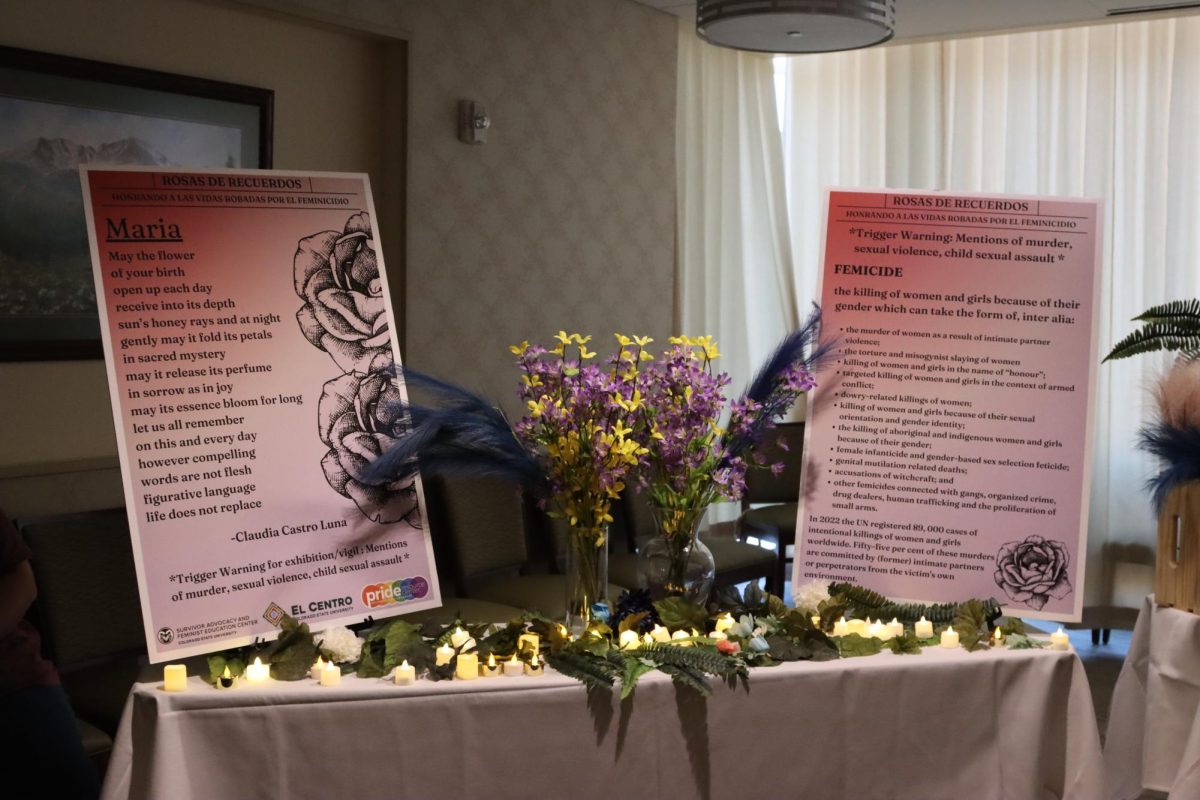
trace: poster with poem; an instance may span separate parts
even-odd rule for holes
[[[100,319],[150,661],[200,654],[274,637],[285,612],[317,629],[439,606],[440,594],[418,480],[380,485],[363,474],[370,459],[390,443],[403,387],[394,376],[399,354],[370,188],[366,175],[267,171],[80,168]]]
[[[1067,621],[1080,619],[1086,541],[1094,383],[1098,359],[1096,306],[1099,301],[1099,201],[932,192],[835,190],[829,192],[821,291],[822,335],[839,341],[838,353],[810,398],[793,580],[797,587],[813,579],[851,581],[900,600],[940,603],[995,596],[1012,615]]]

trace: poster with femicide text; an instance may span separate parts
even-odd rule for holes
[[[393,439],[397,406],[405,395],[394,373],[399,357],[382,253],[368,179],[360,174],[82,168],[81,172],[103,340],[147,640],[152,662],[273,639],[285,613],[319,629],[438,606],[441,600],[418,480],[378,482],[363,470]]]
[[[1080,619],[1085,559],[1094,386],[1098,358],[1096,305],[1099,297],[1099,201],[1044,197],[969,195],[884,190],[829,192],[821,291],[822,334],[839,342],[838,353],[810,398],[793,580],[798,587],[812,580],[851,581],[899,600],[940,603],[995,596],[1011,615],[1067,621]]]

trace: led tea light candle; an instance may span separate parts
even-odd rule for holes
[[[310,671],[310,677],[315,680],[319,680],[322,671],[326,662],[324,662],[322,657],[318,655],[318,658],[314,664]]]
[[[642,646],[648,646],[654,644],[655,640],[650,633],[645,633],[642,638]]]
[[[494,654],[489,653],[486,664],[481,665],[480,672],[482,677],[495,677],[500,675],[500,666],[496,663]]]
[[[669,642],[671,639],[671,635],[668,629],[661,625],[655,625],[655,626],[650,633],[650,635],[654,641],[662,643]]]
[[[690,635],[686,632],[681,630],[675,632],[671,637],[672,641],[676,641],[682,646],[691,646],[691,641],[680,641],[689,639]]]
[[[870,623],[867,628],[867,636],[874,638],[883,639],[887,638],[888,633],[887,628],[879,621],[877,620]]]
[[[810,618],[811,623],[815,628],[820,629],[821,626],[820,617],[819,615],[812,615]]]
[[[1003,646],[1005,638],[1000,628],[996,628],[993,636],[991,639],[991,643],[993,647],[998,647]]]
[[[726,640],[729,638],[725,632],[721,631],[714,630],[709,633],[708,636],[710,639],[717,640]]]
[[[539,652],[540,646],[540,639],[538,635],[534,633],[521,633],[518,638],[518,653],[530,652],[535,653]]]
[[[254,662],[246,667],[245,672],[245,677],[248,682],[252,684],[263,683],[270,677],[270,666],[262,663],[260,657],[255,657]]]
[[[950,649],[959,647],[959,635],[951,626],[942,632],[940,640],[940,647]]]
[[[887,625],[892,637],[902,637],[905,631],[903,623],[899,622],[897,618],[893,618]]]
[[[1069,637],[1061,627],[1050,636],[1051,649],[1062,651],[1070,650]]]
[[[394,676],[394,681],[396,685],[408,685],[414,683],[416,678],[415,668],[405,660],[395,669]]]
[[[228,666],[224,668],[223,674],[218,678],[217,687],[223,689],[228,689],[233,688],[236,684],[236,677],[233,676]]]
[[[333,661],[325,663],[320,675],[320,686],[336,686],[340,685],[342,678],[341,670]]]
[[[523,665],[514,654],[511,658],[503,664],[503,675],[507,677],[514,677],[523,675]]]
[[[868,626],[866,621],[861,619],[852,619],[847,622],[849,633],[853,633],[865,637],[868,635],[867,630]]]
[[[833,635],[838,636],[847,636],[850,632],[848,623],[844,616],[835,622],[833,630]]]
[[[715,622],[714,627],[715,630],[722,633],[726,633],[735,623],[734,619],[730,613],[726,612],[719,616]]]
[[[535,654],[529,663],[525,664],[525,675],[532,677],[538,677],[544,675],[544,667],[537,654]]]
[[[450,636],[450,645],[456,649],[461,647],[471,638],[467,632],[460,627],[456,627]]]
[[[637,632],[631,629],[628,629],[620,633],[619,640],[619,649],[624,650],[636,649],[640,641]]]
[[[435,650],[435,665],[440,666],[448,664],[454,658],[455,652],[454,648],[449,645],[449,643],[445,643]]]
[[[169,664],[164,667],[164,679],[163,690],[170,692],[180,692],[185,691],[186,687],[187,677],[186,666],[182,664]]]
[[[455,677],[461,680],[473,680],[479,677],[479,664],[478,655],[473,652],[467,652],[458,654],[456,664]]]
[[[928,621],[923,615],[919,621],[914,624],[914,632],[917,638],[922,639],[928,639],[933,637],[934,633],[932,622]]]

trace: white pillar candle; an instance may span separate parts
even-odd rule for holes
[[[650,635],[654,641],[662,643],[669,642],[671,639],[671,635],[668,629],[661,625],[655,625],[655,626],[650,633]]]
[[[450,643],[452,647],[457,648],[461,647],[471,638],[467,632],[460,627],[456,627],[450,636]]]
[[[727,612],[719,616],[715,622],[714,629],[719,632],[726,633],[735,623],[732,615]]]
[[[619,640],[619,648],[622,650],[636,649],[638,647],[640,640],[637,632],[631,629],[628,629],[620,633]]]
[[[833,630],[833,635],[838,636],[845,636],[850,633],[848,623],[844,616],[835,622]]]
[[[532,677],[538,677],[544,675],[544,668],[537,654],[535,654],[529,663],[525,664],[525,675]]]
[[[247,666],[244,673],[247,681],[252,684],[265,682],[270,676],[270,666],[262,663],[260,657],[256,657],[253,663]]]
[[[514,653],[511,659],[503,664],[503,675],[507,677],[514,677],[523,675],[523,665]]]
[[[310,670],[310,679],[319,680],[322,671],[326,662],[324,662],[322,657],[318,655],[318,658]]]
[[[518,652],[523,653],[530,651],[533,653],[539,652],[540,644],[540,640],[538,634],[532,633],[521,633],[518,638]]]
[[[456,664],[455,677],[461,680],[473,680],[479,677],[479,664],[478,655],[473,652],[467,652],[458,654]]]
[[[950,649],[959,647],[959,635],[951,626],[942,632],[940,640],[940,647]]]
[[[163,690],[170,692],[180,692],[185,691],[186,687],[187,677],[186,666],[182,664],[169,664],[164,667],[164,679]]]
[[[494,654],[489,653],[486,664],[482,664],[480,668],[480,673],[482,677],[497,677],[500,673],[500,666],[496,663]]]
[[[407,685],[415,682],[416,676],[414,667],[404,660],[401,665],[397,666],[394,673],[394,682],[398,685]]]
[[[455,654],[455,650],[446,642],[435,650],[435,665],[442,666],[450,663]]]
[[[934,634],[932,622],[928,621],[923,615],[919,621],[914,624],[914,632],[916,637],[920,639],[927,639],[932,638]]]
[[[341,683],[342,677],[341,670],[333,661],[325,663],[320,675],[320,686],[337,686]]]
[[[904,635],[905,630],[904,625],[895,618],[886,625],[891,633],[892,637],[900,637]]]
[[[1051,644],[1051,649],[1055,650],[1064,651],[1069,650],[1069,638],[1061,626],[1057,631],[1052,634],[1050,638]]]

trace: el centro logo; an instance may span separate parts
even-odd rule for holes
[[[424,577],[419,576],[390,582],[381,582],[364,586],[361,593],[362,602],[369,608],[376,608],[391,604],[405,602],[422,598],[427,595],[429,588],[428,581]]]

